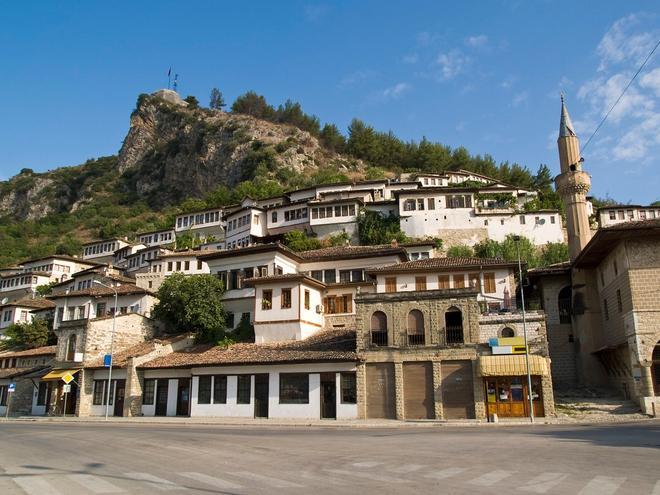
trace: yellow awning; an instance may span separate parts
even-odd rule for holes
[[[527,374],[525,355],[498,355],[494,356],[481,356],[479,359],[480,376],[519,376]],[[529,355],[530,373],[533,375],[548,376],[548,363],[546,357],[535,355]]]
[[[52,370],[41,379],[46,381],[53,380],[59,380],[63,377],[68,374],[74,375],[76,373],[81,370],[77,369],[72,370],[66,369],[68,370]]]

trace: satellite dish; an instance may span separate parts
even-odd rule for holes
[[[8,297],[6,297],[1,300],[3,301],[0,301],[1,304],[4,305],[9,301]]]

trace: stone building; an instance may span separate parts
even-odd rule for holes
[[[37,348],[22,350],[10,350],[0,353],[0,416],[45,415],[51,401],[51,388],[49,383],[41,380],[48,372],[56,351],[56,346],[46,346]],[[14,392],[9,392],[10,384],[14,386]]]

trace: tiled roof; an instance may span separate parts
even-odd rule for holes
[[[144,289],[132,284],[115,286],[113,289],[100,286],[93,286],[89,288],[80,290],[72,291],[68,293],[49,295],[48,298],[53,299],[78,296],[114,296],[116,290],[118,295],[145,294],[153,294],[153,292],[146,289]]]
[[[160,254],[157,259],[169,258],[180,257],[197,257],[203,254],[210,254],[216,252],[213,250],[208,250],[204,251],[198,250],[187,250],[183,251],[176,251]]]
[[[304,274],[298,273],[288,273],[290,274],[273,275],[265,277],[256,277],[245,279],[243,284],[250,285],[261,284],[270,282],[289,281],[302,281],[324,288],[325,284]]]
[[[0,358],[27,357],[33,356],[52,355],[56,354],[57,348],[56,344],[51,346],[44,346],[36,348],[31,349],[19,350],[8,350],[4,352],[0,353]]]
[[[35,309],[47,309],[54,308],[55,304],[51,301],[47,299],[41,298],[35,298],[33,299],[27,298],[8,303],[1,307],[25,307]]]
[[[18,374],[20,374],[26,371],[26,368],[0,368],[0,379],[6,378],[10,378]]]
[[[140,368],[172,368],[253,364],[265,364],[303,362],[352,361],[357,361],[355,335],[353,330],[342,329],[322,331],[304,340],[264,344],[235,344],[227,348],[216,346],[199,346],[183,352],[176,352],[143,364]]]
[[[392,255],[397,255],[402,259],[407,259],[406,253],[404,249],[400,247],[393,247],[389,245],[365,246],[352,246],[336,246],[301,252],[297,253],[303,260],[307,262],[357,258],[368,257]]]
[[[439,269],[466,268],[505,266],[514,266],[518,263],[508,261],[498,258],[483,258],[461,257],[443,257],[439,258],[430,258],[406,262],[394,265],[371,269],[369,272],[380,272],[385,273],[414,271]]]
[[[562,274],[570,271],[571,267],[571,261],[565,261],[563,262],[557,263],[541,267],[539,267],[528,270],[528,275],[531,277],[543,275]]]
[[[190,337],[188,334],[184,334],[168,338],[158,339],[153,339],[145,342],[139,343],[126,349],[113,353],[113,367],[120,368],[125,367],[129,359],[132,358],[142,356],[155,350],[162,346],[168,345]],[[84,365],[85,368],[104,368],[103,358],[99,358]]]

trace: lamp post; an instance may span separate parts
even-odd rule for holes
[[[518,267],[520,283],[521,305],[522,309],[523,329],[525,352],[526,369],[528,386],[529,412],[531,423],[534,423],[534,417],[531,376],[529,358],[529,352],[527,330],[525,305],[523,285],[523,280],[521,264],[520,247],[520,243],[521,237],[516,235],[513,238],[516,244]]]
[[[112,383],[113,351],[114,342],[116,327],[116,319],[118,303],[118,291],[115,287],[105,284],[97,280],[93,280],[93,283],[97,284],[110,289],[114,291],[114,302],[113,317],[110,350],[109,355],[110,359],[107,384],[105,416],[105,420],[108,421],[110,401],[110,392]]]

